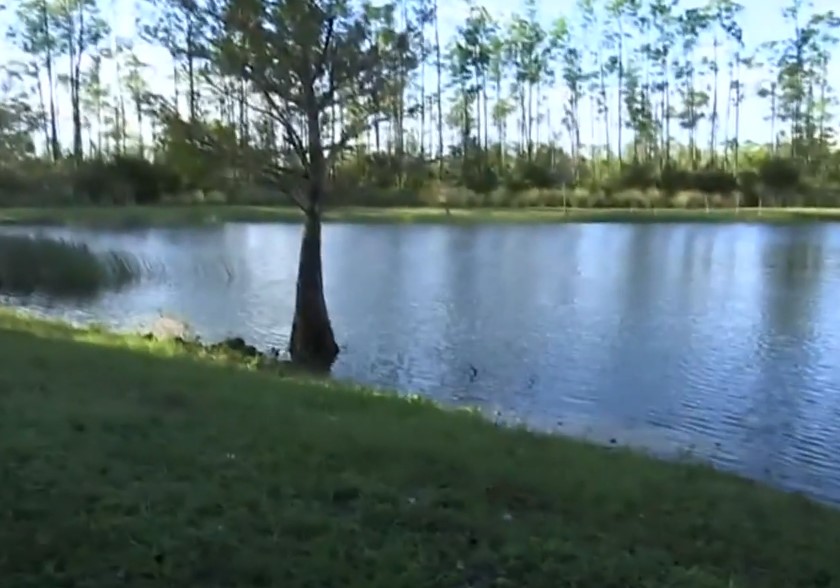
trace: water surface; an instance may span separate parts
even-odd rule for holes
[[[342,353],[334,369],[336,376],[427,395],[441,401],[476,406],[505,420],[520,420],[529,426],[639,445],[661,453],[690,452],[721,467],[840,503],[840,404],[840,225],[573,224],[534,226],[329,225],[324,232],[325,289]],[[15,302],[67,319],[131,328],[150,323],[161,312],[186,320],[207,341],[238,334],[260,346],[285,347],[290,327],[300,229],[294,225],[230,224],[216,227],[109,232],[50,228],[50,233],[82,240],[97,248],[129,251],[143,261],[146,275],[136,287],[83,303],[62,304],[41,300]]]

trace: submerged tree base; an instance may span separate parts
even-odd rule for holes
[[[293,361],[310,369],[329,370],[339,353],[326,305],[323,285],[321,251],[321,219],[319,213],[311,212],[306,215],[301,244],[296,294],[295,313],[290,338],[289,351]]]
[[[333,330],[327,318],[326,322],[320,321],[314,325],[301,321],[296,317],[293,322],[290,339],[289,352],[292,359],[295,363],[307,368],[317,371],[329,371],[339,354],[340,350],[335,340]]]

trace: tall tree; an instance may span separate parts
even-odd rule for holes
[[[18,25],[10,29],[9,36],[30,58],[31,73],[36,80],[41,103],[44,104],[41,76],[42,70],[46,75],[48,114],[45,113],[45,131],[47,142],[53,161],[57,161],[62,156],[58,133],[56,105],[55,99],[56,79],[55,64],[58,42],[54,25],[55,19],[54,9],[48,0],[25,0],[17,5],[16,14]]]
[[[58,0],[55,9],[55,26],[60,49],[67,57],[73,129],[73,153],[76,163],[81,162],[83,155],[82,126],[82,67],[86,54],[103,40],[108,32],[108,25],[100,15],[97,0]]]
[[[387,85],[390,70],[380,51],[380,46],[365,12],[348,0],[210,0],[201,7],[191,7],[207,25],[207,57],[212,59],[221,74],[243,80],[261,101],[250,106],[278,123],[291,149],[291,156],[276,162],[264,171],[272,176],[291,178],[301,189],[292,191],[291,195],[305,215],[298,273],[295,308],[289,348],[293,360],[307,365],[328,366],[339,353],[328,313],[323,288],[321,253],[321,220],[329,166],[349,144],[383,114],[382,104],[373,98]],[[333,143],[323,140],[329,111],[336,103],[347,105],[352,115],[342,129],[340,137]],[[398,32],[398,43],[406,44],[410,31]]]

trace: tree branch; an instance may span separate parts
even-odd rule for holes
[[[383,116],[367,121],[362,124],[349,124],[343,128],[339,140],[328,146],[327,166],[330,167],[335,161],[340,153],[346,149],[350,141],[377,124],[379,124],[387,121],[389,117]]]
[[[315,68],[311,82],[313,84],[323,75],[326,63],[327,53],[331,48],[330,46],[334,30],[335,21],[335,17],[331,16],[327,22],[327,28],[324,41],[320,53],[318,63]]]
[[[303,167],[308,169],[309,165],[308,155],[300,135],[275,99],[270,88],[272,84],[262,76],[258,80],[253,74],[252,68],[243,67],[245,81],[255,85],[261,96],[268,103],[268,108],[261,108],[249,102],[249,108],[259,113],[270,117],[283,127],[285,137],[300,160]],[[208,75],[205,81],[217,93],[225,94],[225,89],[218,86],[213,77]]]
[[[304,168],[309,168],[310,164],[307,151],[304,146],[302,139],[293,124],[283,112],[269,91],[263,89],[261,93],[268,104],[269,108],[264,112],[282,125],[286,136],[286,140],[290,143],[293,149],[300,159]]]
[[[199,133],[196,125],[182,120],[178,114],[177,109],[167,100],[161,96],[157,96],[160,116],[186,128],[187,140],[203,151],[219,153],[238,167],[247,169],[249,162],[238,147],[228,148],[218,141],[203,129]],[[303,169],[283,165],[274,161],[269,163],[265,162],[260,162],[257,173],[278,182],[287,177],[307,178],[307,172]],[[293,202],[297,207],[306,212],[307,208],[303,201],[292,191],[283,191]]]

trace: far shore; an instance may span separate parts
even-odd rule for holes
[[[323,215],[326,222],[356,223],[416,223],[471,224],[493,223],[530,224],[614,222],[759,222],[767,223],[840,222],[840,208],[718,208],[708,209],[646,208],[624,208],[598,209],[547,207],[509,208],[456,208],[450,209],[427,207],[349,207],[328,208]],[[187,205],[173,205],[149,206],[88,206],[0,208],[0,225],[84,226],[91,227],[123,228],[157,226],[182,226],[216,224],[228,222],[269,223],[298,223],[303,216],[299,210],[290,206],[222,205],[201,204]]]

